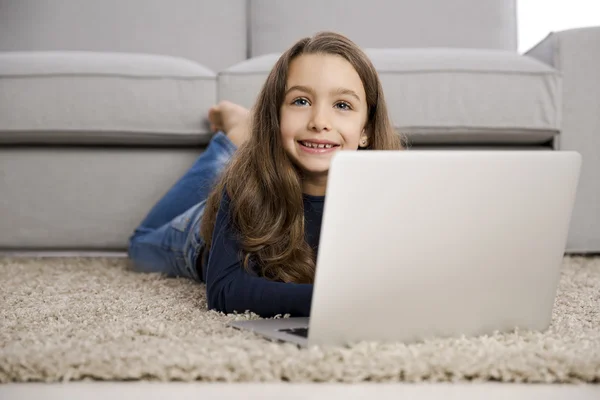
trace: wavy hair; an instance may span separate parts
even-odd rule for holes
[[[229,200],[231,222],[239,235],[244,269],[251,270],[251,259],[258,266],[257,271],[267,279],[281,282],[312,283],[314,279],[316,259],[314,252],[305,240],[305,228],[301,171],[297,169],[283,148],[280,131],[280,110],[284,99],[289,65],[297,57],[303,54],[324,54],[341,56],[351,64],[359,75],[365,90],[368,116],[365,128],[369,139],[365,150],[399,150],[403,148],[400,136],[394,131],[389,118],[382,88],[376,69],[362,50],[345,36],[331,32],[320,32],[314,36],[301,39],[279,58],[267,78],[253,108],[249,140],[238,149],[219,179],[208,198],[201,226],[201,236],[207,245],[204,251],[209,251],[215,225],[216,217],[225,189]]]

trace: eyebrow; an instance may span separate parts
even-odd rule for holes
[[[350,89],[340,87],[333,89],[330,93],[333,95],[348,95],[353,97],[360,102],[360,98],[356,92]],[[296,90],[308,93],[314,96],[315,94],[314,90],[309,87],[301,85],[296,85],[291,87],[284,93],[286,97],[291,91]]]

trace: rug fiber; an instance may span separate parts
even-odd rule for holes
[[[522,331],[471,338],[440,339],[411,344],[388,344],[362,343],[349,347],[315,347],[302,350],[291,344],[272,343],[253,334],[226,327],[225,323],[233,319],[258,318],[253,314],[226,315],[206,310],[205,287],[186,279],[167,278],[156,274],[140,274],[131,271],[127,260],[120,258],[0,258],[0,382],[102,380],[219,381],[355,382],[364,381],[455,381],[460,380],[526,382],[600,382],[600,257],[566,256],[550,329],[543,333]]]

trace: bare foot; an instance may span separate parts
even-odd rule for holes
[[[222,101],[210,108],[208,116],[210,124],[210,129],[214,132],[221,131],[225,132],[231,141],[238,147],[246,141],[249,136],[250,127],[249,122],[250,111],[242,106],[228,101]]]

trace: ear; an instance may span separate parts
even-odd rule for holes
[[[366,130],[367,129],[363,129],[361,136],[359,140],[359,147],[364,148],[368,147],[369,143],[369,135]]]

